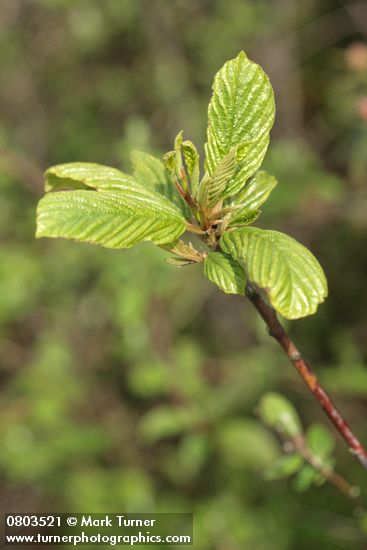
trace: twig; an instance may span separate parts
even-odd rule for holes
[[[320,404],[331,421],[348,445],[349,449],[359,460],[362,465],[367,469],[367,451],[354,434],[352,430],[341,414],[337,409],[332,400],[322,388],[317,378],[306,361],[288,335],[279,321],[275,311],[270,305],[265,302],[255,287],[248,283],[246,290],[246,295],[252,303],[265,322],[267,326],[269,334],[277,340],[311,392]]]
[[[294,447],[313,468],[320,472],[325,479],[345,495],[356,502],[359,499],[360,491],[358,487],[352,485],[342,476],[334,471],[334,470],[330,465],[326,464],[316,455],[309,449],[305,442],[305,437],[302,435],[292,439],[292,444]]]

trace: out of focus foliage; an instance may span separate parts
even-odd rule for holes
[[[223,296],[193,268],[177,270],[163,261],[167,254],[144,245],[122,253],[69,243],[34,240],[34,210],[41,190],[43,169],[52,164],[77,160],[100,162],[126,168],[130,149],[144,149],[156,154],[169,148],[174,135],[183,127],[187,138],[203,143],[210,81],[219,66],[242,49],[262,65],[274,83],[278,118],[264,166],[280,181],[261,219],[295,235],[319,257],[329,280],[330,296],[317,315],[288,325],[291,332],[359,434],[366,440],[367,354],[367,294],[365,290],[367,214],[367,19],[365,2],[212,0],[185,1],[113,0],[3,0],[0,12],[0,234],[0,290],[1,438],[0,459],[2,511],[193,511],[195,516],[195,547],[205,550],[269,549],[363,549],[366,542],[348,501],[327,485],[298,494],[286,480],[267,481],[265,473],[281,454],[278,439],[256,417],[256,406],[264,393],[272,389],[286,396],[296,407],[305,426],[326,421],[244,298]],[[337,466],[354,485],[365,486],[364,473],[337,440]]]

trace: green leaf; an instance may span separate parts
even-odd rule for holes
[[[86,189],[90,188],[95,189],[133,189],[135,185],[135,181],[131,176],[127,175],[115,168],[94,163],[84,162],[72,162],[74,163],[59,164],[48,169],[45,173],[45,192],[54,190],[67,189]]]
[[[331,433],[321,424],[314,423],[308,430],[306,435],[308,444],[311,450],[317,455],[322,458],[328,457],[333,450],[335,446],[335,441]]]
[[[274,392],[267,392],[261,399],[259,405],[259,414],[264,422],[271,427],[276,429],[291,438],[298,436],[302,433],[302,426],[296,410],[290,402],[286,398],[279,394]]]
[[[172,180],[170,175],[162,162],[158,159],[146,153],[138,151],[133,151],[130,158],[133,166],[133,173],[136,180],[145,188],[150,189],[163,196],[175,204],[184,217],[190,216],[190,213],[185,203],[178,193]]]
[[[204,265],[204,275],[226,293],[233,294],[245,294],[245,289],[246,281],[245,274],[241,266],[231,256],[218,252],[212,252],[205,258]]]
[[[213,89],[213,95],[209,104],[208,116],[207,142],[205,146],[206,159],[205,167],[209,175],[213,175],[216,168],[233,147],[238,147],[237,153],[238,169],[235,175],[229,183],[226,192],[226,196],[237,193],[251,175],[260,167],[269,142],[269,133],[274,121],[275,109],[273,91],[268,78],[260,66],[250,61],[243,51],[237,57],[225,63],[214,78]]]
[[[144,187],[167,196],[167,194],[172,194],[173,184],[162,162],[158,159],[144,152],[138,151],[133,151],[130,156],[131,161],[133,168],[133,174],[136,180]]]
[[[170,203],[162,197],[146,190],[137,185],[134,191],[111,190],[107,191],[89,191],[81,190],[50,193],[40,200],[37,211],[37,237],[65,238],[102,245],[109,248],[128,248],[141,241],[151,241],[156,244],[165,244],[178,238],[185,231],[185,221],[177,209]]]
[[[233,203],[242,205],[250,209],[257,209],[267,200],[271,192],[277,186],[277,181],[275,178],[264,171],[260,171],[253,177],[233,199]]]
[[[291,476],[300,470],[304,462],[303,457],[298,453],[292,453],[294,454],[284,455],[279,458],[272,464],[267,468],[265,472],[265,476],[267,480],[274,480],[286,478]]]
[[[327,294],[327,282],[323,270],[314,256],[303,246],[292,238],[280,232],[260,229],[251,227],[247,227],[224,233],[219,244],[223,250],[238,260],[243,260],[246,265],[246,271],[249,279],[265,290],[273,307],[288,319],[295,319],[315,313],[319,303],[323,302]]]

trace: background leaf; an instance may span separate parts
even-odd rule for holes
[[[78,190],[47,194],[39,203],[37,211],[37,237],[62,237],[102,245],[109,248],[128,248],[141,241],[149,240],[157,244],[162,244],[170,242],[178,238],[185,231],[185,223],[179,212],[169,202],[158,196],[146,192],[130,194],[117,191],[102,191],[98,192]]]
[[[225,466],[241,470],[251,467],[254,471],[268,467],[280,455],[275,437],[260,424],[248,419],[238,418],[224,423],[218,427],[217,439],[219,448],[225,462]]]
[[[262,419],[267,425],[280,431],[291,438],[299,435],[303,432],[301,422],[297,413],[291,402],[281,395],[274,392],[268,392],[262,396],[259,405],[259,413]]]
[[[250,227],[246,227],[226,233],[222,237],[220,243],[222,249],[235,258],[245,262],[249,279],[265,290],[273,307],[285,317],[291,319],[299,318],[315,313],[317,306],[327,297],[327,283],[323,270],[314,256],[302,245],[292,238],[282,233]]]
[[[308,490],[316,480],[318,476],[318,471],[314,469],[311,465],[305,464],[302,469],[298,473],[293,484],[294,489],[298,492],[304,492]]]
[[[139,434],[141,438],[145,443],[152,444],[161,439],[176,436],[186,431],[194,419],[190,411],[186,408],[180,408],[167,405],[162,405],[152,409],[146,413],[141,422],[139,428]]]
[[[269,139],[268,135],[273,124],[275,111],[273,91],[267,76],[259,65],[250,61],[243,51],[237,57],[227,62],[215,76],[213,86],[213,95],[208,107],[208,119],[205,168],[211,176],[220,162],[229,152],[233,147],[238,146],[238,160],[240,164],[235,176],[228,186],[226,197],[236,192],[245,184],[246,179],[256,171],[261,164],[267,148]]]
[[[265,472],[265,476],[267,480],[275,480],[285,478],[291,476],[300,470],[304,462],[303,457],[298,453],[294,453],[281,456],[272,464],[267,468]]]
[[[311,450],[316,454],[322,458],[328,457],[333,450],[335,446],[335,440],[332,434],[321,424],[317,424],[315,423],[308,429],[306,434],[307,442]]]

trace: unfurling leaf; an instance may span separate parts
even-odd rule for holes
[[[269,140],[269,133],[274,121],[275,109],[273,91],[268,78],[259,65],[250,61],[243,51],[237,57],[227,62],[215,76],[213,86],[213,95],[209,104],[208,116],[207,142],[205,146],[206,157],[205,168],[212,177],[216,168],[224,157],[235,147],[237,148],[237,160],[239,164],[235,174],[228,184],[223,196],[230,196],[240,191],[249,177],[254,174],[260,166],[265,155]]]
[[[204,275],[226,293],[233,294],[245,294],[245,289],[246,281],[245,274],[239,263],[234,260],[231,256],[218,252],[211,252],[206,258],[204,262]]]
[[[165,153],[163,157],[163,162],[164,166],[168,172],[172,175],[174,180],[176,175],[175,164],[175,160],[176,156],[175,151],[170,151],[166,153]]]
[[[204,257],[202,253],[195,249],[191,242],[187,243],[181,240],[178,240],[162,246],[162,248],[174,254],[180,258],[170,258],[166,260],[173,265],[180,266],[187,265],[193,263],[199,263],[204,261]]]
[[[134,191],[129,190],[89,191],[81,190],[52,193],[47,194],[39,203],[37,211],[37,237],[59,237],[97,244],[110,248],[128,248],[142,241],[151,241],[156,244],[162,244],[170,242],[178,238],[185,230],[185,220],[176,208],[172,204],[162,197],[146,190],[137,185]]]
[[[181,206],[180,209],[183,213],[186,219],[190,219],[193,213],[186,203],[194,205],[193,193],[192,189],[196,189],[198,184],[199,176],[199,156],[195,147],[190,141],[183,141],[183,131],[180,131],[177,135],[174,142],[174,150],[167,153],[163,156],[163,162],[166,169],[170,175],[173,184],[177,192]],[[198,215],[195,208],[195,215]],[[182,197],[186,199],[183,201]]]
[[[174,258],[169,258],[165,261],[170,264],[173,265],[178,268],[185,267],[192,264],[192,263],[196,263],[191,260],[186,259],[182,258],[176,258],[172,257]]]
[[[200,173],[199,166],[199,154],[194,144],[190,140],[186,140],[182,142],[182,151],[185,165],[190,179],[191,185],[191,189],[192,195],[195,195],[198,187]]]
[[[246,227],[223,234],[220,243],[221,248],[236,259],[245,262],[247,275],[250,280],[266,291],[270,301],[274,308],[286,318],[295,319],[315,313],[319,303],[323,302],[327,294],[327,283],[323,270],[314,256],[302,245],[292,238],[282,233],[250,227]]]
[[[164,164],[169,173],[172,175],[173,179],[177,179],[182,185],[184,190],[187,191],[188,190],[187,186],[188,182],[186,181],[182,181],[182,176],[184,172],[184,168],[182,158],[183,131],[181,130],[177,135],[174,142],[174,150],[169,152],[165,154],[163,158]]]
[[[276,429],[291,438],[298,436],[302,433],[302,428],[300,420],[296,411],[291,403],[281,395],[273,392],[267,392],[261,399],[259,405],[259,413],[264,423]]]
[[[212,176],[205,175],[199,186],[198,195],[199,204],[205,207],[207,206],[211,207],[215,205],[223,196],[228,182],[233,175],[236,167],[236,148],[233,148],[220,162],[216,168]]]

